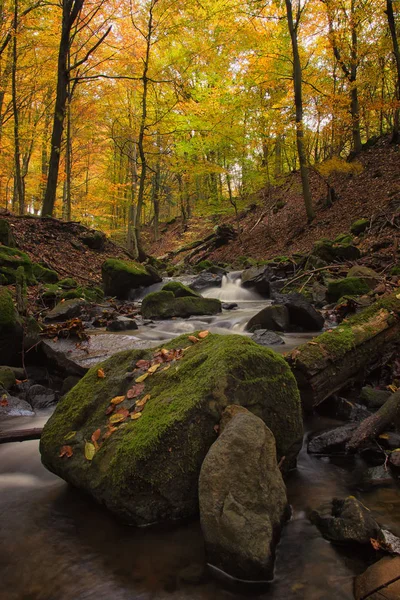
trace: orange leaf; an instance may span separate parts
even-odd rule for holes
[[[98,369],[97,374],[98,378],[105,378],[105,373],[103,369]]]
[[[117,405],[121,403],[125,400],[125,396],[116,396],[110,401],[112,405]]]
[[[115,415],[123,415],[124,417],[125,418],[129,416],[129,414],[130,414],[128,410],[123,408],[121,408],[116,411]]]
[[[66,445],[61,447],[59,457],[64,457],[65,455],[68,459],[69,458],[73,455],[73,451],[71,446]]]
[[[377,551],[381,549],[381,546],[379,541],[373,538],[370,538],[370,542],[373,548]]]
[[[136,366],[137,368],[147,370],[150,366],[151,365],[150,361],[146,360],[139,360],[136,364]]]
[[[200,340],[196,337],[191,335],[192,336],[188,336],[188,338],[193,344],[198,342]]]
[[[109,405],[106,410],[105,413],[107,415],[111,414],[114,410],[115,409],[115,405]]]
[[[100,437],[101,433],[101,429],[99,428],[92,434],[91,439],[94,443],[97,442]]]
[[[198,335],[199,338],[202,339],[206,338],[209,334],[209,331],[207,330],[203,331],[201,331]]]
[[[132,399],[140,395],[143,391],[145,387],[146,386],[142,383],[140,384],[135,385],[130,389],[128,390],[127,395],[126,393],[128,399]]]
[[[0,401],[0,406],[4,407],[8,406],[8,401],[6,397],[2,397],[2,399]]]
[[[150,394],[148,394],[145,396],[140,400],[136,402],[135,409],[138,408],[144,407],[146,403],[150,400],[151,397]]]

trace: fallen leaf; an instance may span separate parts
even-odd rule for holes
[[[378,540],[374,539],[375,538],[370,538],[370,542],[373,548],[377,551],[381,549],[381,546]]]
[[[156,372],[160,365],[159,363],[153,365],[148,369],[148,373],[151,373],[152,374]]]
[[[117,396],[113,398],[110,402],[111,404],[116,405],[117,405],[123,402],[124,401],[126,396],[125,395],[123,396]]]
[[[171,365],[169,364],[168,364],[161,370],[161,372],[168,371],[166,370],[170,369]]]
[[[130,415],[129,410],[128,410],[124,408],[119,408],[115,413],[115,415],[123,415],[125,418]]]
[[[103,369],[98,369],[97,373],[97,377],[103,379],[101,378],[105,378],[105,373]]]
[[[109,405],[106,410],[105,413],[107,415],[111,414],[114,410],[115,409],[115,405]]]
[[[136,366],[137,368],[146,370],[150,367],[151,363],[150,361],[146,360],[139,360],[136,364]]]
[[[161,349],[160,353],[164,356],[168,356],[170,352],[170,351],[164,348],[162,349]]]
[[[135,409],[143,407],[149,401],[151,397],[150,394],[148,394],[145,396],[140,400],[136,402]]]
[[[103,436],[103,440],[105,440],[109,438],[112,434],[113,433],[119,429],[117,427],[113,427],[109,425],[108,428],[108,429],[104,435]]]
[[[318,346],[318,343],[316,342],[311,341],[307,343],[310,345]]]
[[[189,336],[188,337],[189,341],[190,341],[194,344],[200,341],[199,340],[197,337],[191,335]]]
[[[96,452],[96,449],[94,445],[90,442],[86,442],[85,445],[85,458],[90,461],[92,460]]]
[[[0,401],[0,406],[4,407],[8,406],[8,402],[7,398],[2,397],[2,399]]]
[[[99,428],[94,432],[93,433],[91,437],[92,442],[97,442],[100,437],[101,433],[101,429]]]
[[[64,439],[67,441],[75,437],[76,433],[77,433],[76,431],[72,431],[66,435]]]
[[[217,423],[213,428],[216,434],[217,433],[218,435],[220,428],[220,427]]]
[[[128,399],[132,399],[140,395],[143,391],[145,387],[145,385],[143,384],[138,384],[129,389],[126,395]]]
[[[388,440],[389,438],[389,434],[385,433],[379,435],[379,439]]]
[[[202,339],[206,338],[209,334],[209,331],[207,330],[203,331],[201,331],[198,335],[199,338]]]
[[[113,414],[109,419],[109,422],[112,424],[120,423],[120,422],[124,421],[126,417],[124,414],[120,413],[115,413],[117,414]]]
[[[136,412],[138,413],[132,413],[131,415],[131,419],[133,420],[135,420],[139,419],[142,415],[142,413],[140,412]]]
[[[388,389],[393,393],[397,392],[398,391],[398,387],[396,385],[392,384],[393,385],[388,385],[387,388]]]
[[[71,446],[66,445],[61,447],[59,457],[64,457],[65,455],[68,459],[69,458],[73,455],[73,451]]]
[[[147,372],[145,373],[139,377],[135,379],[136,383],[140,383],[144,381],[149,375],[149,373]]]

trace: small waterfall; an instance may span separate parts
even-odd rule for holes
[[[212,287],[207,289],[202,292],[202,296],[209,298],[216,298],[224,302],[256,302],[263,299],[254,291],[242,287],[241,282],[240,272],[234,271],[223,276],[220,288]]]

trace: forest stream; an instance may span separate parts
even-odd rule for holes
[[[298,458],[297,469],[291,472],[286,481],[292,516],[285,527],[277,549],[274,580],[267,584],[242,584],[221,575],[193,585],[186,583],[181,575],[188,566],[205,563],[202,535],[198,521],[171,527],[139,529],[120,524],[110,513],[45,469],[41,464],[37,441],[0,445],[0,517],[1,525],[0,600],[164,600],[222,600],[254,594],[263,599],[351,600],[353,596],[353,578],[367,567],[366,558],[349,549],[337,547],[324,540],[318,530],[308,519],[309,511],[323,505],[329,505],[334,497],[354,495],[371,510],[378,523],[400,536],[400,496],[395,484],[372,488],[362,486],[362,473],[366,466],[359,458],[347,457],[332,458],[308,455],[305,443]],[[237,302],[238,308],[215,317],[165,321],[153,328],[141,327],[134,335],[144,343],[153,346],[160,340],[205,327],[216,332],[243,333],[244,325],[267,302],[240,287],[240,282],[234,274],[225,279],[222,288],[209,289],[204,295],[218,295],[223,302]],[[41,427],[52,412],[42,410],[33,417],[10,418],[2,423],[2,430]],[[305,442],[310,433],[336,425],[337,421],[315,416],[305,422]],[[285,351],[302,342],[306,334],[290,334],[285,336],[285,345],[274,347],[276,351]]]

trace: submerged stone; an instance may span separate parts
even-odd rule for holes
[[[210,334],[200,342],[192,345],[187,334],[169,342],[165,349],[187,349],[179,353],[184,357],[163,364],[154,374],[147,374],[140,394],[132,397],[127,391],[138,384],[137,379],[147,372],[135,366],[138,360],[154,360],[156,352],[148,350],[130,350],[116,355],[100,365],[105,377],[99,377],[97,365],[61,400],[45,427],[41,439],[42,461],[47,468],[75,486],[85,490],[116,514],[134,524],[141,525],[194,516],[198,510],[198,479],[202,463],[216,436],[215,427],[219,422],[224,409],[229,403],[242,404],[263,420],[275,435],[278,457],[285,456],[284,467],[294,466],[302,438],[302,418],[299,394],[294,377],[282,357],[242,336]],[[106,413],[112,398],[126,396],[116,409],[133,412],[137,399],[147,397],[147,402],[141,410],[140,418],[131,419],[130,415],[115,424],[117,430],[104,438],[113,422]],[[98,428],[100,447],[91,461],[85,458],[85,443]],[[74,454],[69,458],[59,456],[61,446],[71,445]]]

